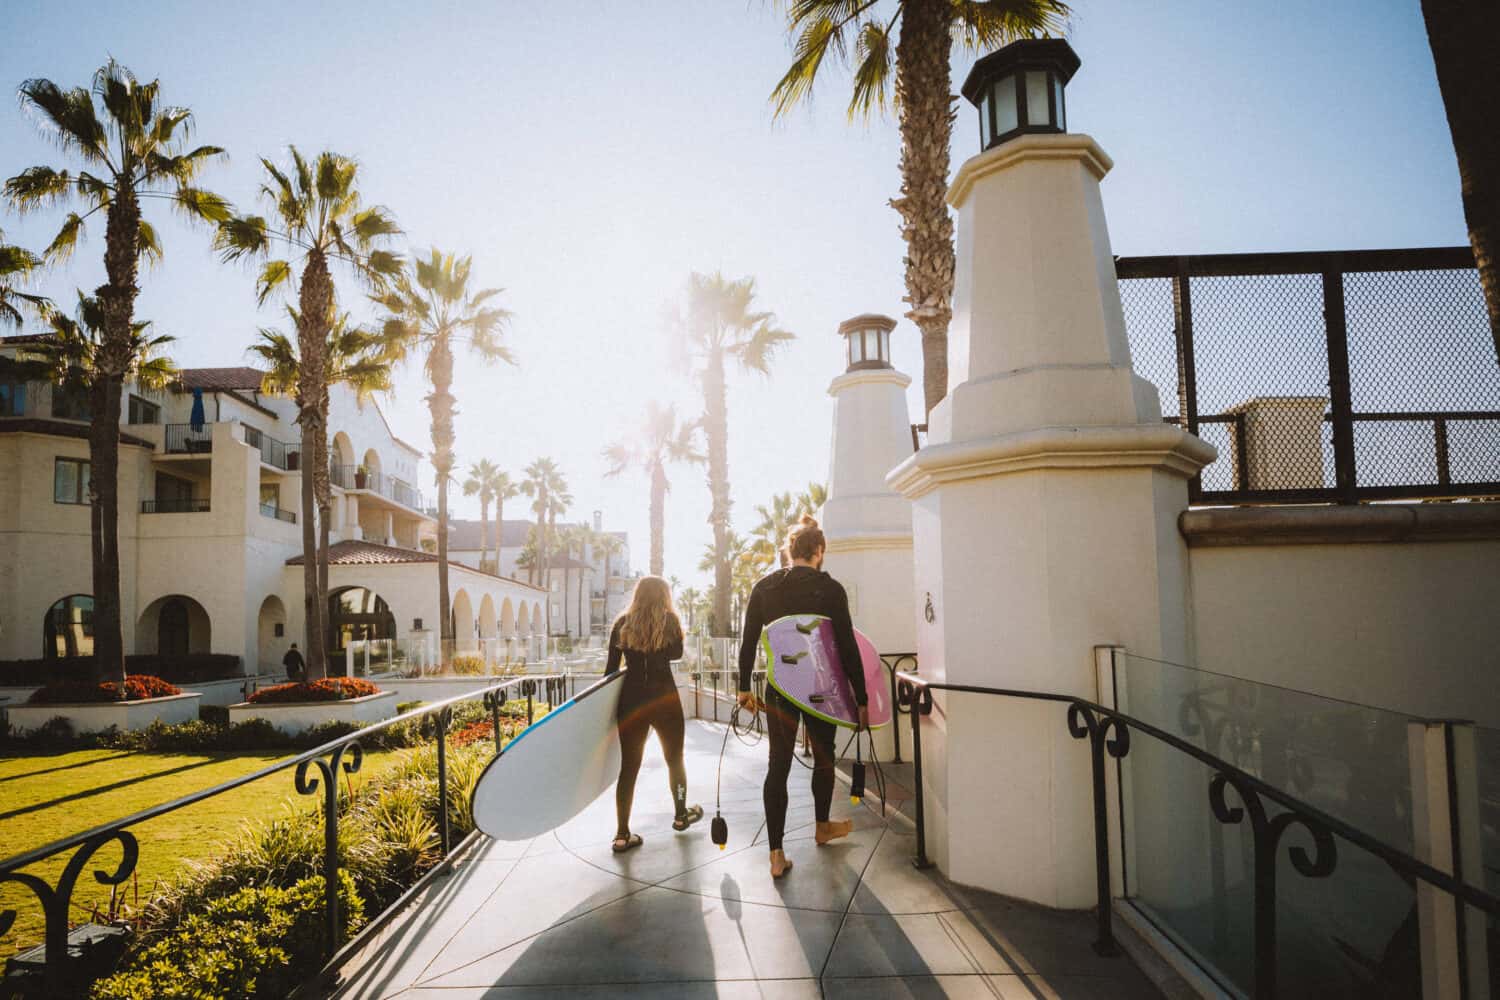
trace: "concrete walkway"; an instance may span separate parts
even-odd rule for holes
[[[842,783],[836,790],[834,817],[854,816],[855,834],[830,846],[816,847],[807,771],[793,766],[786,849],[796,868],[781,882],[769,878],[761,796],[766,747],[741,747],[731,735],[723,778],[723,812],[730,826],[729,846],[721,852],[708,839],[722,727],[688,720],[690,800],[702,803],[708,816],[687,833],[673,833],[665,769],[653,738],[639,782],[632,828],[644,836],[645,846],[618,857],[610,852],[614,797],[607,794],[567,826],[529,842],[479,844],[348,964],[339,997],[468,1000],[525,997],[972,997],[1134,1000],[1161,996],[1128,958],[1101,959],[1091,951],[1092,919],[1088,914],[1048,910],[959,886],[910,866],[915,837],[905,814],[852,806]],[[908,804],[905,789],[890,788],[894,807]]]

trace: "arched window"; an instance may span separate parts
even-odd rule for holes
[[[79,594],[62,598],[52,605],[46,614],[44,622],[44,658],[92,657],[94,650],[93,614],[94,604],[92,596]]]
[[[361,587],[350,587],[332,592],[329,599],[330,649],[343,650],[353,640],[397,638],[395,619],[386,602],[376,593]]]
[[[158,654],[164,656],[185,656],[189,651],[189,613],[186,603],[178,598],[171,598],[161,608],[158,620]]]

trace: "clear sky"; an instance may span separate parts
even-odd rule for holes
[[[902,316],[902,241],[888,199],[899,190],[895,123],[847,124],[847,73],[829,72],[810,108],[773,122],[766,97],[790,58],[775,5],[754,0],[563,4],[82,3],[65,0],[4,0],[0,85],[10,90],[29,76],[82,85],[109,55],[163,84],[165,99],[194,109],[198,141],[226,146],[231,159],[206,174],[203,184],[249,208],[259,179],[258,156],[330,148],[359,158],[367,197],[392,208],[412,245],[472,253],[479,282],[504,287],[517,369],[459,363],[457,449],[462,463],[486,457],[515,472],[539,454],[557,459],[571,480],[578,516],[603,509],[607,526],[630,531],[635,564],[644,569],[648,543],[644,477],[606,481],[600,449],[633,427],[648,398],[675,401],[684,413],[702,412],[695,390],[671,369],[660,317],[693,269],[758,278],[761,303],[800,337],[778,360],[772,378],[732,377],[730,455],[737,528],[746,529],[769,494],[826,478],[831,419],[827,382],[841,370],[836,324],[866,310]],[[1070,39],[1084,62],[1069,91],[1069,127],[1093,135],[1117,162],[1103,189],[1116,254],[1451,245],[1465,242],[1457,174],[1417,0],[1337,0],[1296,6],[1227,0],[1077,1]],[[243,364],[256,326],[284,322],[278,305],[256,310],[251,269],[216,263],[207,236],[156,211],[167,260],[143,276],[137,314],[178,338],[174,356],[184,366]],[[667,506],[667,572],[691,581],[709,532],[702,472],[679,468]],[[0,176],[63,159],[11,101],[0,103]],[[46,275],[41,289],[63,302],[102,281],[102,224],[68,264]],[[397,434],[417,444],[429,440],[419,369],[413,368],[384,407]],[[38,248],[49,242],[64,209],[24,217],[0,213],[9,240]],[[914,377],[910,405],[920,410],[920,360],[915,328],[903,319],[895,335],[895,364]],[[977,150],[977,126],[966,102],[955,127],[954,165]],[[344,302],[358,318],[375,312],[353,293]],[[477,517],[477,503],[458,497],[457,512]],[[956,59],[955,87],[973,58]]]

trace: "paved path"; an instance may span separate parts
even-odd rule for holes
[[[728,850],[720,851],[709,841],[714,776],[723,729],[710,723],[688,720],[690,800],[702,802],[708,817],[686,834],[673,833],[665,769],[653,738],[638,786],[633,828],[645,837],[645,846],[618,857],[608,850],[614,824],[612,795],[606,795],[565,827],[527,843],[485,842],[462,859],[346,967],[341,997],[470,1000],[524,997],[783,998],[985,997],[1135,1000],[1160,996],[1128,958],[1099,959],[1091,950],[1092,920],[1087,914],[1047,910],[952,884],[933,872],[917,872],[909,863],[915,841],[905,815],[852,806],[841,783],[836,792],[834,815],[855,817],[855,834],[831,846],[816,847],[807,771],[793,766],[786,849],[796,868],[781,882],[769,878],[760,793],[766,747],[744,748],[731,735],[723,780],[723,811],[731,829]],[[895,806],[906,805],[904,789],[891,788]]]

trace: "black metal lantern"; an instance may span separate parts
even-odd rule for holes
[[[976,61],[963,85],[962,94],[979,110],[981,149],[985,151],[1020,134],[1061,133],[1066,131],[1065,88],[1082,62],[1064,39],[1022,39]]]
[[[863,314],[842,322],[837,330],[846,340],[847,371],[870,369],[888,369],[892,367],[890,360],[890,334],[897,324],[893,318],[878,314]]]

